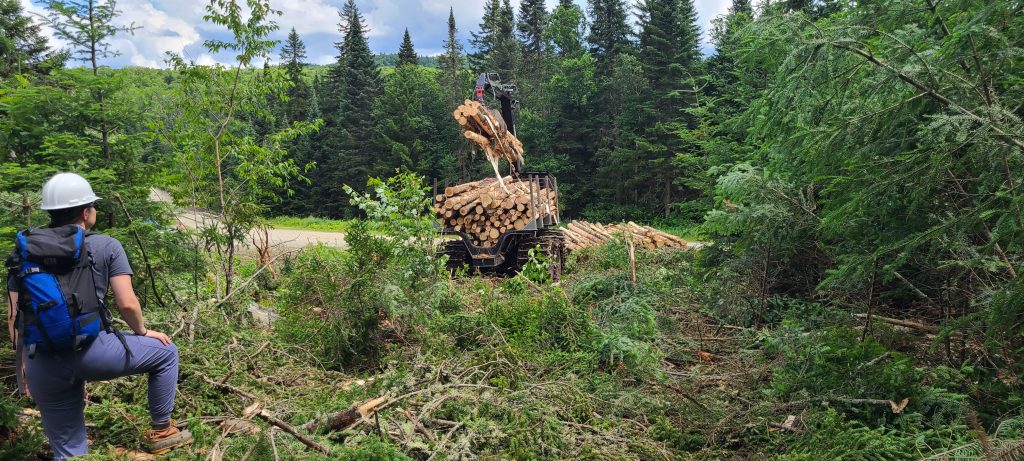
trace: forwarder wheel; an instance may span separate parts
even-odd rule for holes
[[[448,256],[446,267],[452,276],[455,272],[470,262],[470,256],[465,243],[462,239],[453,239],[445,241],[441,249],[441,253]]]

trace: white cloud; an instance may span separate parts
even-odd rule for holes
[[[117,67],[127,65],[154,67],[165,66],[164,59],[167,51],[184,55],[188,59],[199,55],[197,62],[211,64],[218,58],[205,53],[201,46],[203,39],[223,37],[226,32],[222,27],[206,22],[203,18],[208,0],[119,0],[117,5],[122,12],[119,23],[141,26],[134,35],[120,34],[111,41],[111,48],[122,53],[121,57],[104,60],[104,64]],[[394,52],[398,47],[403,30],[408,27],[421,55],[431,55],[445,38],[449,8],[453,9],[463,43],[478,26],[482,16],[484,0],[356,0],[368,26],[371,48],[376,52]],[[306,44],[309,62],[320,64],[333,63],[336,53],[333,44],[340,40],[338,10],[345,0],[270,0],[272,7],[281,11],[283,15],[272,18],[280,25],[280,30],[273,34],[274,39],[283,40],[293,26]],[[726,12],[731,2],[727,0],[696,0],[705,52],[709,52],[708,33],[711,19]],[[31,0],[19,0],[28,13],[44,14],[46,9],[33,4]],[[45,27],[43,32],[51,37],[51,46],[58,48],[67,45],[53,38],[52,31]],[[559,0],[546,0],[548,7],[553,8]],[[575,0],[577,4],[585,8],[587,0]],[[518,10],[519,0],[513,0],[512,4]]]
[[[118,21],[126,25],[132,25],[138,28],[132,34],[124,33],[118,35],[112,42],[112,47],[124,54],[133,65],[156,67],[162,63],[165,53],[170,52],[183,55],[186,47],[199,42],[201,38],[199,31],[193,26],[181,18],[173,16],[167,12],[159,10],[148,0],[122,0],[118,5],[123,12]]]
[[[211,55],[207,53],[203,53],[199,58],[195,60],[195,64],[206,66],[211,66],[217,64],[217,62]]]
[[[323,0],[286,0],[272,3],[272,7],[281,11],[282,15],[274,18],[285,35],[293,26],[300,36],[317,33],[337,33],[339,21],[338,8]]]
[[[64,41],[56,38],[53,33],[53,29],[46,25],[42,18],[39,16],[45,16],[47,12],[45,8],[35,5],[29,0],[20,0],[24,13],[30,17],[35,22],[42,25],[41,33],[49,38],[49,44],[52,49],[58,49],[66,47],[67,43]]]
[[[314,64],[324,65],[332,63],[336,61],[336,56],[331,54],[322,54],[315,57],[310,58],[310,62]]]

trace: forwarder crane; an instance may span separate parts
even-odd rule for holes
[[[501,179],[497,164],[503,158],[509,162],[510,175],[522,189],[525,202],[527,190],[529,195],[526,216],[519,219],[520,228],[510,228],[503,232],[489,246],[477,245],[465,229],[450,225],[442,225],[442,233],[458,237],[447,241],[441,251],[448,256],[448,266],[451,271],[468,265],[472,272],[511,275],[520,271],[529,260],[529,251],[538,247],[549,262],[548,269],[553,280],[558,280],[563,269],[565,256],[565,244],[563,232],[558,228],[559,218],[557,207],[545,209],[541,202],[550,197],[557,197],[558,187],[556,178],[549,173],[537,171],[525,171],[521,145],[516,137],[515,113],[519,106],[516,96],[516,85],[509,83],[501,83],[498,73],[480,73],[477,79],[475,97],[485,113],[494,113],[487,106],[487,96],[491,97],[500,104],[500,121],[485,117],[487,128],[478,133],[467,134],[467,140],[479,136],[477,146],[483,150],[494,167],[499,183]],[[519,146],[515,148],[492,149],[487,147],[504,142],[498,135],[507,132],[512,134],[512,143]],[[464,126],[465,131],[475,131]]]

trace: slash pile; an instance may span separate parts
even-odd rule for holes
[[[492,178],[462,184],[445,188],[444,193],[435,196],[435,210],[446,229],[463,232],[469,235],[476,246],[491,247],[496,243],[500,235],[508,231],[522,230],[533,220],[557,215],[557,193],[551,189],[538,187],[540,183],[527,181],[507,176],[500,182]]]
[[[567,248],[571,251],[600,245],[620,235],[631,238],[636,245],[650,249],[661,248],[696,249],[700,247],[699,243],[691,242],[648,226],[641,226],[631,222],[620,224],[605,225],[583,221],[571,221],[564,230]]]

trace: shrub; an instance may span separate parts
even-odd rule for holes
[[[411,174],[401,174],[388,180],[370,179],[373,195],[361,195],[349,190],[353,203],[366,211],[370,220],[353,220],[346,235],[347,251],[318,246],[302,252],[294,261],[290,261],[284,279],[281,299],[283,321],[278,329],[291,340],[320,351],[326,361],[337,367],[368,366],[376,362],[387,338],[406,339],[438,307],[447,311],[457,310],[462,303],[444,275],[443,262],[437,258],[434,249],[435,232],[421,178]],[[387,231],[382,234],[369,232],[374,223]]]

